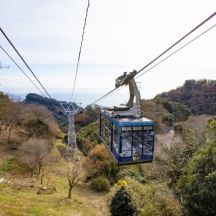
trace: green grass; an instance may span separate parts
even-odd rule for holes
[[[11,158],[6,160],[1,163],[0,164],[0,175],[5,175],[3,174],[8,173],[13,174],[13,175],[26,173],[27,169],[26,167],[22,166],[20,166],[16,159],[13,157]]]
[[[5,160],[0,163],[0,177],[5,178],[9,175],[13,180],[13,185],[4,184],[0,184],[0,216],[100,216],[104,216],[108,215],[107,201],[107,197],[90,189],[86,184],[82,184],[75,186],[72,192],[72,199],[66,199],[68,190],[68,184],[66,174],[68,162],[61,160],[53,167],[47,167],[48,171],[48,175],[45,171],[44,183],[45,187],[49,177],[49,186],[57,189],[53,194],[37,194],[38,188],[40,185],[40,178],[36,174],[34,178],[29,177],[29,173],[19,164],[13,155],[7,154],[9,159]],[[57,140],[54,144],[54,146],[61,144],[62,140]],[[54,147],[53,154],[58,156],[59,152]],[[20,182],[25,183],[26,186],[20,186]],[[27,185],[32,185],[33,183],[34,187],[28,187]]]
[[[66,199],[67,193],[67,184],[66,180],[58,178],[53,184],[57,187],[57,191],[52,194],[46,194],[38,195],[36,188],[23,189],[19,190],[14,186],[0,184],[0,215],[19,216],[19,215],[26,216],[69,216],[86,215],[90,216],[103,215],[107,214],[100,214],[101,209],[107,206],[101,206],[101,200],[106,199],[103,196],[92,191],[85,185],[80,185],[74,188],[72,195],[72,200]],[[94,202],[98,201],[98,207]]]

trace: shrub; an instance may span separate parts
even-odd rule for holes
[[[162,121],[167,124],[167,126],[171,127],[172,126],[173,126],[174,121],[175,123],[174,115],[169,113],[165,113],[162,118]]]
[[[177,121],[183,121],[187,120],[187,118],[191,115],[191,111],[184,105],[180,103],[169,100],[169,101],[164,100],[163,102],[162,100],[162,105],[167,109],[170,114],[173,114],[174,120]]]
[[[92,123],[85,127],[81,128],[77,134],[77,145],[80,151],[82,151],[83,154],[87,156],[88,154],[100,141],[98,137],[98,130],[99,126],[98,123],[94,122],[96,123]]]
[[[134,197],[136,201],[136,205],[139,210],[139,215],[146,216],[178,216],[182,215],[181,212],[181,208],[180,204],[178,200],[173,194],[171,190],[166,184],[162,183],[157,183],[155,180],[154,183],[147,183],[143,184],[137,181],[136,179],[132,178],[126,178],[128,184],[130,188],[130,191],[133,191],[133,197]]]
[[[42,119],[40,118],[35,119],[31,120],[26,123],[26,129],[27,131],[29,136],[42,137],[48,136],[47,135],[49,131],[49,128],[47,123]]]
[[[134,216],[138,215],[138,212],[135,201],[132,196],[131,192],[129,190],[122,186],[116,193],[112,199],[110,207],[110,211],[112,216]]]
[[[104,145],[96,145],[95,147],[90,153],[87,158],[85,163],[87,172],[87,176],[91,178],[92,177],[97,177],[101,175],[103,175],[107,177],[111,183],[114,183],[116,179],[119,168],[116,164],[112,157],[113,156],[110,156]]]
[[[98,177],[92,180],[91,183],[91,188],[96,191],[99,192],[106,192],[110,191],[110,184],[107,178],[106,178],[102,176],[101,176],[99,177]]]

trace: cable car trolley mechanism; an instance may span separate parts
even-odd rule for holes
[[[100,112],[100,137],[103,143],[105,143],[108,149],[112,154],[116,160],[119,165],[124,165],[142,163],[152,162],[153,158],[154,148],[154,123],[152,120],[142,117],[141,116],[141,100],[140,93],[134,78],[137,72],[135,71],[129,73],[125,73],[121,76],[117,78],[115,84],[116,88],[124,85],[128,85],[130,94],[129,100],[126,105],[112,108],[106,108]],[[134,101],[134,96],[136,100]]]

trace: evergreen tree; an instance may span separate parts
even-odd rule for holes
[[[124,187],[122,186],[116,193],[112,199],[110,207],[110,211],[112,216],[135,216],[139,213],[138,212],[134,199],[132,197],[131,192]]]

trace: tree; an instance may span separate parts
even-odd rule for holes
[[[88,177],[99,177],[97,176],[103,175],[112,183],[116,180],[117,174],[119,170],[119,168],[114,160],[109,154],[106,149],[104,145],[96,145],[94,149],[92,149],[85,162],[85,164],[87,172]]]
[[[179,180],[177,185],[176,190],[178,194],[181,198],[182,204],[184,208],[184,212],[186,216],[194,215],[201,216],[206,215],[211,216],[216,215],[216,201],[215,203],[216,195],[216,139],[215,134],[216,129],[215,124],[216,120],[212,120],[210,123],[210,129],[212,130],[213,136],[208,135],[210,139],[203,148],[199,150],[194,154],[192,159],[187,168],[185,173]]]
[[[191,158],[193,153],[198,146],[198,143],[194,134],[191,132],[182,128],[180,128],[181,132],[182,133],[178,134],[173,131],[164,135],[158,135],[157,138],[157,142],[159,143],[156,155],[157,164],[161,166],[160,167],[161,173],[166,174],[166,175],[169,179],[169,186],[173,187],[182,174],[183,174],[184,170]]]
[[[36,168],[38,168],[38,173],[40,174],[43,167],[48,161],[49,155],[51,151],[52,147],[52,146],[48,141],[44,139],[40,139],[30,138],[30,139],[23,143],[20,147],[20,162],[28,166],[28,167],[31,171],[31,176],[32,178]]]
[[[36,118],[36,119],[29,120],[26,124],[25,127],[26,125],[26,130],[29,136],[42,137],[48,136],[47,135],[49,131],[49,128],[47,124],[44,120],[40,118]]]
[[[67,198],[71,199],[72,193],[72,191],[74,187],[81,179],[81,166],[77,163],[75,163],[72,168],[71,168],[69,172],[67,172],[68,187],[68,194]]]
[[[8,142],[9,142],[11,138],[11,134],[12,130],[16,126],[21,124],[21,120],[20,115],[23,105],[19,103],[15,103],[11,101],[10,100],[8,96],[0,92],[0,134],[2,129],[7,130],[8,134]]]
[[[110,211],[112,216],[134,216],[138,215],[138,212],[134,199],[133,199],[130,191],[125,188],[127,187],[122,186],[116,193],[112,199],[110,207]]]
[[[28,134],[28,136],[43,137],[47,137],[50,135],[58,136],[58,135],[60,131],[58,126],[52,114],[47,108],[40,105],[26,104],[25,105],[22,110],[21,117],[23,126],[25,127]]]

